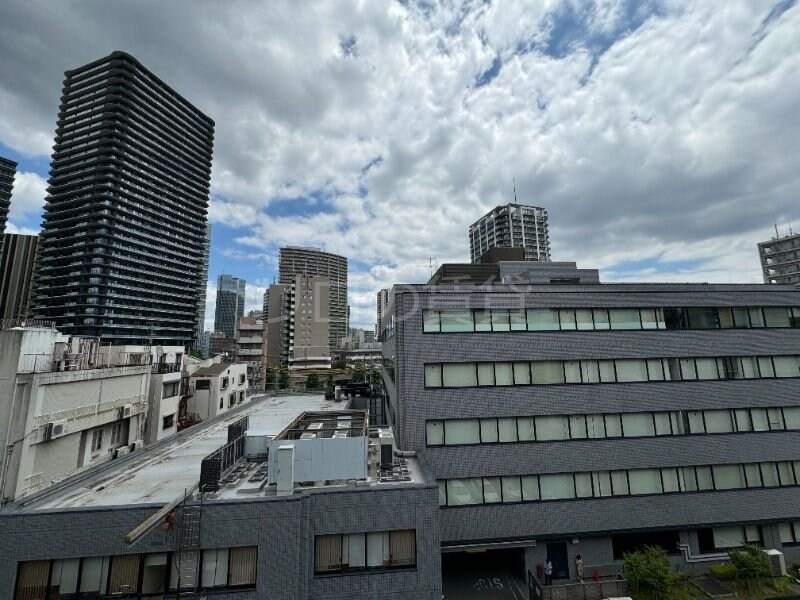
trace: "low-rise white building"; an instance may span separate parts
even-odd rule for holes
[[[116,457],[142,445],[151,368],[147,354],[125,352],[103,353],[96,339],[63,336],[53,327],[17,327],[0,331],[0,480],[0,503],[31,494],[84,468]]]
[[[221,362],[201,367],[191,374],[189,384],[191,395],[187,409],[201,420],[208,420],[231,409],[247,401],[247,365],[243,363],[228,363]]]

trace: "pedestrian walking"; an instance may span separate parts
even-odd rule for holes
[[[575,561],[576,577],[579,582],[583,583],[584,573],[584,565],[582,557],[579,553],[576,557]]]
[[[552,585],[552,579],[553,565],[549,557],[546,557],[544,565],[545,585],[549,586]]]

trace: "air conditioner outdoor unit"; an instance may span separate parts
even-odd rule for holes
[[[118,419],[122,419],[129,418],[132,413],[132,404],[128,404],[123,406],[118,409]]]
[[[788,575],[787,574],[784,554],[776,549],[764,549],[763,552],[767,555],[771,573],[773,577],[780,577]]]
[[[140,439],[135,441],[131,444],[130,449],[131,451],[135,451],[144,447],[144,441]]]
[[[65,436],[68,432],[67,422],[64,420],[60,421],[55,421],[47,424],[48,434],[45,439],[50,440]]]
[[[114,451],[114,458],[119,458],[123,456],[127,455],[131,452],[131,448],[128,446],[121,446],[123,447],[116,448]]]

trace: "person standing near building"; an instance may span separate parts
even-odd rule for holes
[[[549,586],[552,585],[552,579],[553,565],[549,557],[546,557],[544,564],[545,585]]]
[[[575,559],[576,577],[579,582],[583,583],[584,571],[584,565],[581,554],[578,554]]]

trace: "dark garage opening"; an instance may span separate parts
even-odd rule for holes
[[[442,557],[443,592],[445,600],[528,600],[525,572],[524,548],[462,552],[443,552]]]

